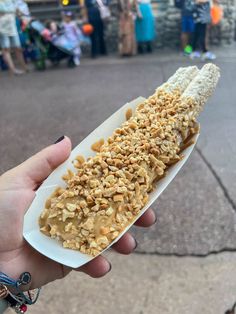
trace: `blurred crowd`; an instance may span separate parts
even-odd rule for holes
[[[43,23],[31,15],[27,3],[23,0],[0,0],[0,48],[1,52],[0,59],[2,70],[9,70],[11,74],[20,75],[27,72],[27,63],[32,62],[37,70],[44,70],[48,59],[55,66],[59,64],[61,60],[66,59],[69,67],[75,67],[80,64],[81,52],[81,46],[86,45],[90,47],[91,57],[95,58],[100,55],[107,55],[107,49],[103,31],[111,19],[111,12],[109,6],[109,0],[78,0],[80,10],[79,19],[72,11],[66,10],[62,11],[62,17],[61,22],[50,20]],[[213,60],[217,57],[209,49],[208,33],[211,26],[219,24],[223,16],[223,11],[218,0],[175,0],[175,6],[181,10],[181,48],[184,54],[192,59],[199,58]],[[158,39],[158,29],[156,34],[155,20],[151,0],[118,0],[118,17],[119,22],[118,37],[118,50],[121,57],[129,57],[137,54],[149,53],[153,52],[153,42]]]

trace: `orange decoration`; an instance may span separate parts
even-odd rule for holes
[[[219,24],[223,17],[223,9],[218,5],[214,5],[213,7],[212,5],[211,11],[212,25],[216,25]]]
[[[88,36],[92,34],[94,30],[93,26],[91,24],[87,23],[88,24],[84,24],[82,27],[82,30],[84,34],[84,35]]]

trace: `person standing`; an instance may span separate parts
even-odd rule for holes
[[[73,60],[75,65],[77,66],[80,64],[80,60],[81,52],[80,46],[82,35],[82,34],[79,28],[76,23],[73,19],[73,13],[70,11],[67,11],[63,12],[63,17],[62,28],[64,32],[64,34],[67,39],[71,44],[74,48],[73,49]]]
[[[119,52],[121,56],[132,56],[136,54],[136,50],[135,27],[135,16],[137,13],[137,1],[135,0],[119,0],[118,3],[120,15],[119,13]]]
[[[138,52],[141,53],[145,52],[145,50],[150,53],[152,52],[152,41],[154,40],[155,36],[155,24],[154,17],[151,4],[151,0],[138,0],[138,9],[139,11],[138,16],[136,20],[136,38],[138,45]]]
[[[16,8],[18,12],[18,15],[22,18],[20,19],[27,21],[25,22],[29,22],[31,20],[31,16],[28,5],[25,1],[26,0],[15,0]]]
[[[15,4],[13,0],[1,0],[0,3],[0,44],[2,51],[3,58],[7,65],[11,73],[15,75],[19,75],[25,73],[27,69],[24,59],[22,51],[19,37],[16,25],[16,8]],[[22,71],[16,68],[12,59],[11,54],[10,48],[13,48],[18,62],[22,68]]]
[[[28,5],[25,1],[26,0],[15,0],[16,10],[17,11],[16,22],[18,32],[20,40],[21,46],[22,47],[25,60],[29,59],[28,58],[27,50],[27,46],[29,43],[29,36],[27,31],[26,30],[27,26],[31,20],[31,16]]]
[[[193,40],[193,51],[190,56],[191,59],[194,59],[202,57],[203,60],[212,60],[216,59],[216,58],[215,54],[209,51],[208,50],[206,46],[207,25],[211,23],[211,16],[210,1],[206,0],[196,0],[196,4],[195,9],[193,15],[195,23],[195,28]],[[199,46],[201,50],[201,52],[200,53],[197,49]],[[202,51],[202,56],[201,54]]]
[[[104,36],[104,24],[100,14],[99,5],[97,1],[98,0],[81,0],[80,3],[85,6],[86,11],[85,16],[88,20],[88,21],[93,27],[93,31],[91,35],[90,34],[91,42],[91,56],[92,58],[96,58],[99,54],[102,55],[106,55],[107,51]]]
[[[193,12],[195,4],[195,0],[184,0],[182,4],[181,11],[181,48],[185,55],[189,55],[192,51],[191,41],[193,33],[194,33],[195,24],[193,18]]]

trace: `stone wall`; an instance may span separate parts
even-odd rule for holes
[[[157,37],[154,44],[155,48],[169,47],[173,47],[178,48],[180,41],[180,10],[175,8],[173,0],[153,0],[153,8],[155,16],[156,24],[156,29]],[[236,28],[236,0],[221,0],[221,3],[224,9],[224,17],[219,26],[213,27],[210,31],[210,36],[209,36],[211,44],[218,45],[226,45],[231,44],[235,40]],[[117,13],[117,0],[112,0],[111,5],[113,16],[112,20],[107,27],[107,38],[108,46],[110,51],[117,51],[117,45],[118,24]]]

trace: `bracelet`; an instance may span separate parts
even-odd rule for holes
[[[37,300],[40,292],[40,288],[38,289],[31,290],[24,292],[21,290],[21,286],[28,285],[31,281],[31,276],[29,272],[25,272],[21,274],[18,280],[15,280],[11,278],[5,274],[1,272],[0,273],[0,299],[4,299],[8,304],[10,307],[14,309],[17,314],[22,314],[26,312],[27,310],[27,305],[31,305],[34,304]],[[14,294],[12,291],[13,289],[15,292]],[[10,290],[9,288],[14,288]]]

